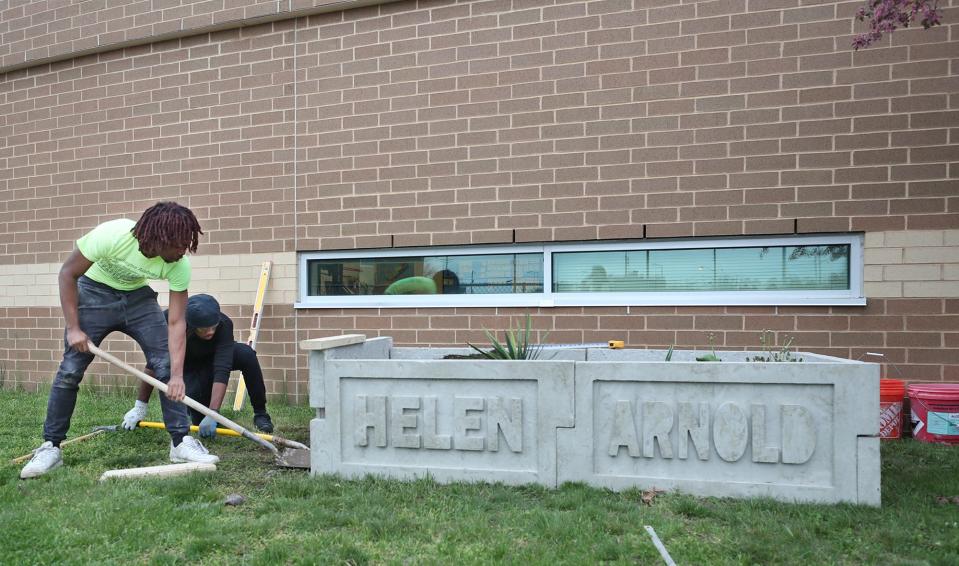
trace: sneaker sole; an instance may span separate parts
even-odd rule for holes
[[[46,470],[34,473],[30,473],[25,475],[22,470],[20,474],[20,479],[30,479],[42,476],[62,466],[63,462],[60,460],[52,466]]]
[[[214,459],[208,460],[190,460],[182,458],[170,456],[170,461],[173,463],[204,463],[215,464],[220,462],[219,457],[214,457]]]

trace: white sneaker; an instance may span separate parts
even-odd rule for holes
[[[36,449],[32,458],[22,469],[20,473],[20,478],[25,479],[34,478],[43,475],[52,470],[62,465],[62,461],[61,448],[53,446],[52,442],[46,440],[40,447]]]
[[[185,436],[182,441],[178,446],[174,447],[171,440],[170,456],[170,460],[175,463],[184,463],[188,462],[203,463],[210,463],[214,464],[219,462],[219,458],[215,455],[209,454],[208,450],[195,438],[191,436]]]

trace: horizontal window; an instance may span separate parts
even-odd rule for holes
[[[553,254],[553,292],[621,292],[787,290],[844,290],[849,288],[849,244],[835,245],[783,246],[728,248],[644,250],[605,252],[562,252]]]
[[[679,305],[862,305],[863,244],[861,235],[799,236],[773,238],[744,238],[565,243],[561,244],[483,246],[300,253],[300,298],[296,307],[435,307]]]
[[[412,256],[398,257],[368,257],[308,259],[307,263],[309,296],[361,296],[445,294],[506,294],[543,292],[543,253],[526,253],[518,254],[502,253],[496,254]]]

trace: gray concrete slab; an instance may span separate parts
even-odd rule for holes
[[[325,362],[326,418],[312,422],[313,473],[339,473],[352,478],[372,474],[409,479],[428,475],[439,481],[496,481],[512,484],[536,483],[556,487],[556,429],[573,426],[573,362],[550,361],[394,360],[336,360]]]
[[[331,347],[304,347],[310,351],[309,360],[309,403],[310,407],[317,409],[317,416],[322,418],[325,407],[325,382],[323,377],[325,369],[325,361],[335,359],[388,359],[392,345],[392,337],[377,337],[357,343],[348,340],[343,344],[335,345]],[[325,346],[336,341],[331,341],[320,345]],[[307,343],[313,341],[303,341],[301,343]],[[316,344],[308,344],[308,346],[316,346]]]
[[[878,367],[873,364],[683,362],[588,362],[576,364],[576,428],[561,431],[559,452],[560,481],[580,481],[617,490],[631,487],[668,489],[709,496],[764,496],[793,501],[850,502],[878,505],[879,461],[860,449],[861,437],[875,438],[878,433]]]
[[[510,484],[537,483],[552,487],[569,480],[617,490],[636,487],[676,490],[699,495],[739,497],[766,496],[788,501],[849,502],[879,506],[879,365],[798,352],[805,362],[758,363],[745,361],[761,352],[716,351],[723,362],[692,362],[706,352],[675,351],[671,362],[664,362],[666,350],[570,348],[546,350],[552,361],[443,360],[447,353],[471,353],[469,348],[394,348],[387,337],[310,352],[310,401],[318,415],[311,423],[312,472],[412,478],[430,475],[438,481],[499,481]]]

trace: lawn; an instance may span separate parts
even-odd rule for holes
[[[334,477],[313,478],[303,471],[276,469],[267,453],[244,438],[220,438],[206,444],[223,459],[217,472],[180,478],[97,482],[105,470],[167,463],[168,435],[155,429],[110,433],[64,448],[65,467],[37,480],[21,481],[11,459],[39,445],[47,395],[0,390],[0,427],[5,437],[0,449],[0,562],[4,564],[302,564],[593,563],[597,562],[663,564],[643,526],[652,525],[677,564],[956,564],[959,560],[959,503],[939,503],[936,496],[959,496],[959,448],[922,444],[909,440],[885,442],[882,448],[882,508],[787,504],[766,500],[729,500],[660,493],[647,505],[638,489],[620,493],[569,484],[555,490],[485,484],[438,485],[426,479],[409,483],[372,479],[349,481]],[[93,426],[118,423],[133,399],[82,390],[69,437],[87,433]],[[271,405],[278,432],[306,442],[310,409]],[[226,496],[236,493],[246,498],[240,506],[224,506]],[[250,427],[250,408],[232,418]],[[154,399],[149,419],[160,420],[159,405]]]

